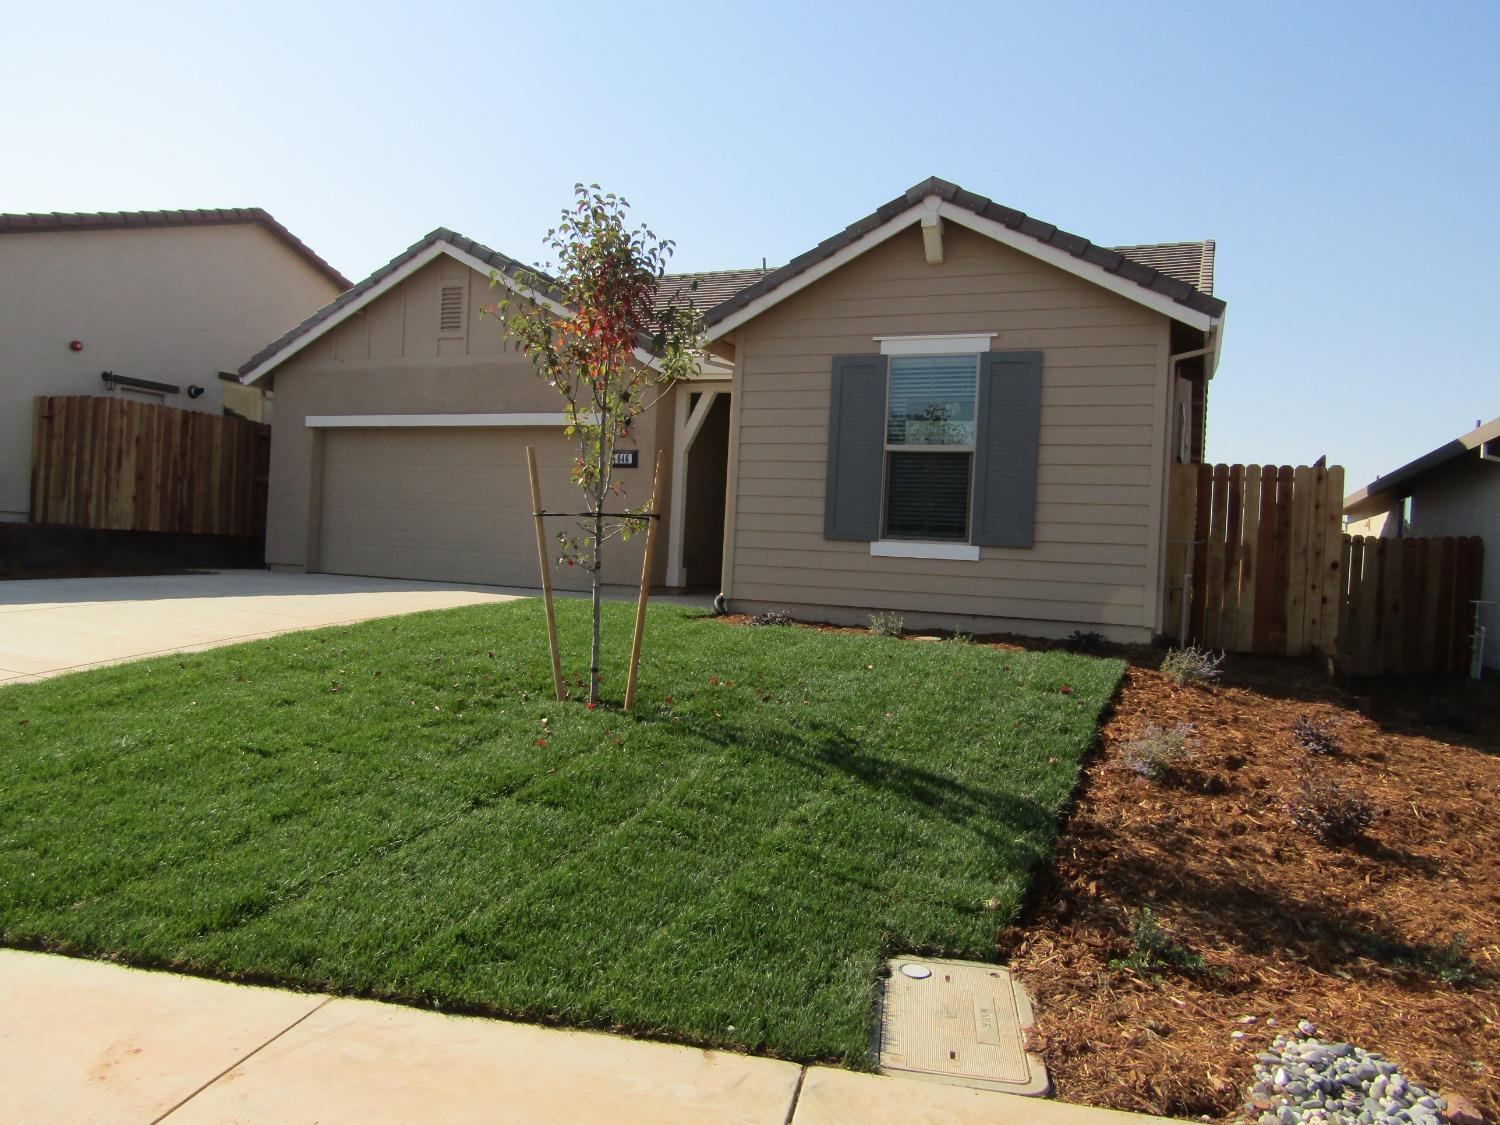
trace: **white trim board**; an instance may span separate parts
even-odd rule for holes
[[[562,412],[537,412],[535,413],[338,415],[310,415],[305,418],[306,428],[371,428],[506,427],[560,427],[568,425],[568,415]],[[585,416],[587,422],[591,416]]]
[[[441,255],[446,255],[478,272],[488,280],[492,274],[508,289],[540,304],[558,315],[568,315],[569,309],[542,294],[527,292],[512,278],[478,258],[444,240],[438,240],[414,256],[358,297],[293,339],[246,374],[241,381],[245,385],[252,384],[386,293],[400,284]],[[637,361],[652,367],[660,366],[658,359],[643,349],[636,348],[634,354]]]
[[[873,338],[880,346],[880,354],[890,356],[945,355],[951,354],[964,355],[991,351],[991,341],[999,332],[968,334],[938,334],[903,336],[878,336]]]
[[[895,540],[879,540],[870,543],[870,556],[877,557],[937,560],[978,561],[980,557],[980,549],[977,545],[953,542],[930,542]]]
[[[911,205],[908,209],[833,254],[758,297],[711,328],[706,338],[715,341],[777,304],[931,214],[933,200],[937,200],[937,214],[952,221],[1178,321],[1206,332],[1217,319],[1057,248],[932,195]]]

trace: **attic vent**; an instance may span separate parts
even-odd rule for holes
[[[440,297],[439,318],[439,334],[446,336],[461,335],[464,329],[465,287],[462,283],[451,283],[442,285]]]

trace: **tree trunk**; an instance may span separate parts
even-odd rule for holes
[[[597,704],[600,699],[601,619],[602,601],[601,579],[603,539],[603,508],[607,491],[604,486],[607,481],[606,473],[607,443],[601,438],[599,445],[599,479],[602,485],[595,498],[594,521],[594,538],[592,554],[591,595],[592,625],[590,675],[588,698],[589,704]]]

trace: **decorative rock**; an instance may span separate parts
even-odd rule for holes
[[[1312,1037],[1316,1032],[1316,1028],[1310,1021],[1305,1020],[1298,1022],[1297,1029],[1304,1037]]]
[[[1466,1101],[1436,1097],[1420,1085],[1409,1081],[1392,1062],[1345,1042],[1324,1042],[1312,1036],[1313,1025],[1304,1019],[1299,1025],[1300,1036],[1278,1034],[1268,1049],[1257,1052],[1246,1110],[1247,1118],[1268,1125],[1442,1125],[1484,1125],[1483,1117]],[[1234,1040],[1244,1039],[1244,1031],[1232,1032]]]
[[[1485,1125],[1483,1115],[1471,1101],[1461,1095],[1445,1094],[1446,1107],[1443,1111],[1443,1118],[1451,1125]]]

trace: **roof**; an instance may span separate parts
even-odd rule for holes
[[[1211,295],[1213,291],[1216,244],[1214,240],[1119,246],[1111,248],[1116,252],[1135,262],[1187,283],[1202,293]]]
[[[1212,241],[1126,248],[1128,252],[1106,248],[934,176],[918,184],[708,311],[705,320],[711,328],[802,274],[827,261],[889,223],[921,207],[930,198],[1024,236],[1025,240],[1076,259],[1104,276],[1114,276],[1210,318],[1222,316],[1227,304],[1199,286],[1212,284]]]
[[[764,277],[769,271],[762,267],[666,275],[661,280],[657,294],[656,307],[661,310],[676,302],[690,301],[693,306],[701,310],[711,309]]]
[[[1407,497],[1421,479],[1463,457],[1487,455],[1500,457],[1500,449],[1488,452],[1484,447],[1500,444],[1500,416],[1419,457],[1388,474],[1378,477],[1369,484],[1346,497],[1343,510],[1346,515],[1361,518],[1388,509],[1394,501]]]
[[[261,349],[237,370],[241,381],[253,381],[314,339],[434,258],[445,251],[481,272],[492,270],[523,285],[531,292],[534,280],[538,284],[537,293],[543,300],[557,301],[561,296],[552,279],[543,272],[447,228],[437,228],[367,277],[344,292],[272,343]],[[638,353],[649,361],[652,341],[647,333],[638,333]]]
[[[753,268],[666,275],[661,279],[656,306],[659,310],[684,299],[705,313],[705,324],[709,327],[849,246],[870,231],[921,204],[933,195],[984,218],[998,221],[1038,242],[1059,248],[1101,270],[1212,317],[1222,314],[1226,303],[1211,295],[1215,244],[1212,240],[1132,246],[1110,251],[935,178],[926,181],[777,270]],[[238,368],[241,380],[255,380],[446,248],[478,270],[492,269],[519,282],[535,277],[544,285],[544,297],[560,297],[546,274],[447,228],[438,228],[260,351]],[[642,333],[639,342],[643,351],[650,352],[649,337]]]
[[[262,208],[204,209],[118,212],[0,214],[0,234],[33,233],[223,225],[252,223],[260,225],[281,240],[339,288],[347,289],[352,283]]]

